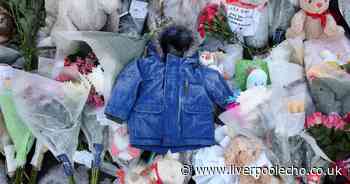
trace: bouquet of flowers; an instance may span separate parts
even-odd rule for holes
[[[91,87],[87,102],[87,104],[94,108],[98,108],[103,107],[105,103],[103,94],[103,70],[99,63],[97,58],[93,52],[89,52],[86,56],[81,56],[81,54],[70,55],[64,59],[64,66],[66,67],[75,69],[88,80],[91,85]],[[64,73],[62,73],[56,77],[57,82],[58,81],[63,82],[67,81],[71,81],[72,79]]]
[[[316,112],[307,117],[305,126],[310,134],[314,137],[321,149],[335,162],[330,166],[334,168],[339,168],[342,175],[348,181],[350,181],[350,176],[347,172],[347,168],[349,164],[349,160],[344,160],[349,156],[350,148],[350,130],[349,132],[350,124],[350,113],[348,113],[343,117],[342,117],[336,113],[332,113],[328,116],[323,114],[319,112]]]
[[[198,23],[198,33],[199,31],[201,37],[204,38],[207,34],[211,36],[215,37],[221,40],[227,41],[231,41],[236,39],[236,36],[231,30],[228,23],[224,6],[216,4],[208,4],[201,12],[199,16]]]
[[[79,119],[90,90],[90,86],[84,77],[72,70],[66,72],[66,76],[76,79],[74,81],[64,82],[60,82],[45,78],[38,75],[20,71],[17,71],[13,81],[13,85],[12,87],[15,105],[20,117],[25,120],[25,123],[37,139],[47,147],[52,152],[55,157],[63,163],[66,175],[70,178],[71,183],[74,183],[72,161],[73,156],[78,144],[78,138],[80,127],[80,123]],[[72,74],[68,75],[69,72]]]
[[[339,158],[344,158],[350,151],[350,131],[348,131],[350,127],[350,113],[343,117],[342,117],[336,113],[332,113],[328,116],[323,114],[319,112],[316,112],[307,117],[305,127],[310,134],[314,137],[319,145],[323,150],[330,158],[330,159],[335,160]]]
[[[91,85],[90,91],[87,100],[86,105],[82,114],[82,129],[86,138],[87,138],[89,145],[89,149],[94,152],[95,158],[93,162],[94,167],[92,169],[92,183],[97,183],[98,177],[99,169],[102,157],[103,147],[104,138],[103,133],[106,127],[99,124],[96,113],[99,109],[101,112],[105,104],[103,93],[104,87],[104,78],[103,69],[100,64],[95,54],[88,47],[88,51],[84,50],[80,50],[75,54],[67,56],[64,60],[64,67],[72,69],[79,72]],[[56,80],[63,82],[68,81],[75,80],[68,76],[63,72],[56,77]],[[84,49],[85,47],[80,48]]]

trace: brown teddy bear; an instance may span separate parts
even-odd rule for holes
[[[0,8],[0,44],[2,44],[6,42],[11,38],[15,31],[15,24],[13,18],[8,12],[8,11],[1,7]]]
[[[289,38],[301,37],[304,39],[317,39],[322,38],[339,36],[344,34],[344,29],[336,24],[336,22],[328,10],[330,0],[299,0],[301,10],[296,14],[294,16],[291,23],[291,27],[287,30],[286,37]]]
[[[239,135],[233,138],[230,144],[225,151],[224,157],[226,165],[231,166],[242,168],[240,167],[246,167],[256,162],[260,157],[263,152],[263,147],[261,143],[254,139]],[[282,182],[275,177],[270,175],[262,175],[256,179],[252,176],[242,175],[244,174],[240,173],[240,184],[278,184]]]

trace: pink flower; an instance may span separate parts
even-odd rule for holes
[[[320,112],[316,112],[311,115],[307,117],[306,122],[305,128],[306,126],[306,128],[310,128],[314,126],[324,124],[323,121],[325,121],[328,119]]]
[[[92,52],[91,52],[84,58],[78,57],[73,61],[71,61],[67,56],[64,60],[64,64],[65,68],[71,68],[74,70],[80,71],[78,72],[83,75],[87,75],[91,73],[98,63],[98,61],[96,55]],[[101,95],[97,93],[95,88],[93,87],[92,87],[89,94],[87,101],[88,104],[91,105],[95,107],[103,107],[105,103],[103,95]],[[73,80],[75,79],[71,76],[63,74],[61,74],[55,79],[62,82],[67,81]]]
[[[310,173],[308,174],[307,175],[307,183],[315,183],[319,184],[321,180],[321,176],[323,176],[315,173]]]
[[[88,97],[87,103],[90,105],[94,106],[95,107],[103,107],[104,105],[104,98],[103,96],[98,94],[93,86],[90,91],[90,93]]]
[[[339,114],[335,113],[331,113],[328,117],[328,121],[326,122],[324,122],[324,124],[327,128],[331,127],[332,128],[343,130],[346,124],[345,121],[344,122],[342,118]]]

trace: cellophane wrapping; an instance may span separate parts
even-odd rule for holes
[[[34,74],[21,71],[17,71],[14,77],[12,89],[16,108],[21,118],[25,120],[25,123],[38,140],[45,144],[53,154],[54,156],[58,156],[64,154],[72,161],[73,153],[75,152],[78,142],[78,137],[80,129],[80,123],[79,119],[89,93],[90,86],[85,79],[73,71],[66,71],[75,76],[77,80],[74,82],[60,82]]]

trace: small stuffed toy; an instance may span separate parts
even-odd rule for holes
[[[240,168],[245,167],[252,167],[250,168],[259,167],[268,167],[272,166],[271,162],[267,158],[265,153],[263,150],[263,145],[253,138],[249,138],[244,136],[237,136],[233,138],[230,144],[226,150],[224,156],[226,165]],[[256,177],[252,176],[248,176],[241,173],[240,178],[240,184],[271,184],[280,183],[278,179],[270,175],[261,175]]]
[[[269,85],[271,84],[270,76],[268,66],[266,61],[260,60],[241,60],[236,62],[235,71],[235,80],[242,91],[243,91],[247,90],[248,78],[251,73],[253,75],[249,77],[251,78],[249,83],[250,85],[257,81],[264,81],[265,77],[265,74],[266,74],[267,77],[266,84]],[[257,79],[256,77],[261,78],[257,80],[255,79]],[[255,70],[258,69],[260,70]]]
[[[182,184],[185,180],[185,176],[181,172],[183,166],[179,161],[168,154],[162,158],[158,157],[151,165],[139,164],[131,168],[126,172],[123,170],[118,174],[120,179],[120,184],[164,184]]]
[[[13,18],[4,8],[0,7],[0,44],[2,44],[8,41],[11,37],[15,31],[15,27]]]
[[[48,36],[53,36],[54,32],[65,31],[99,31],[105,28],[108,31],[113,32],[117,32],[119,28],[119,17],[121,5],[121,0],[115,0],[111,1],[105,0],[59,0],[61,1],[53,0],[45,0],[45,7],[47,15],[46,20],[46,26],[43,30],[43,33]],[[50,37],[49,37],[38,44],[45,46],[53,44]]]
[[[268,77],[266,73],[266,72],[261,69],[253,69],[249,74],[247,80],[247,85],[246,83],[247,89],[250,89],[254,87],[261,86],[267,86]]]
[[[299,2],[302,9],[294,16],[291,23],[291,27],[287,30],[286,37],[288,38],[301,37],[304,39],[318,39],[322,38],[339,36],[344,34],[344,29],[336,24],[336,22],[332,16],[328,11],[329,4],[329,0],[300,0]]]
[[[127,127],[123,125],[115,124],[111,124],[109,128],[110,137],[109,146],[108,151],[109,149],[110,154],[115,161],[119,160],[122,161],[130,161],[137,158],[141,155],[141,151],[131,146],[129,142],[129,138],[127,132]]]
[[[200,58],[200,63],[219,72],[219,73],[223,75],[224,73],[224,68],[223,64],[219,63],[217,56],[217,54],[215,53],[204,51],[206,52],[201,53]]]

